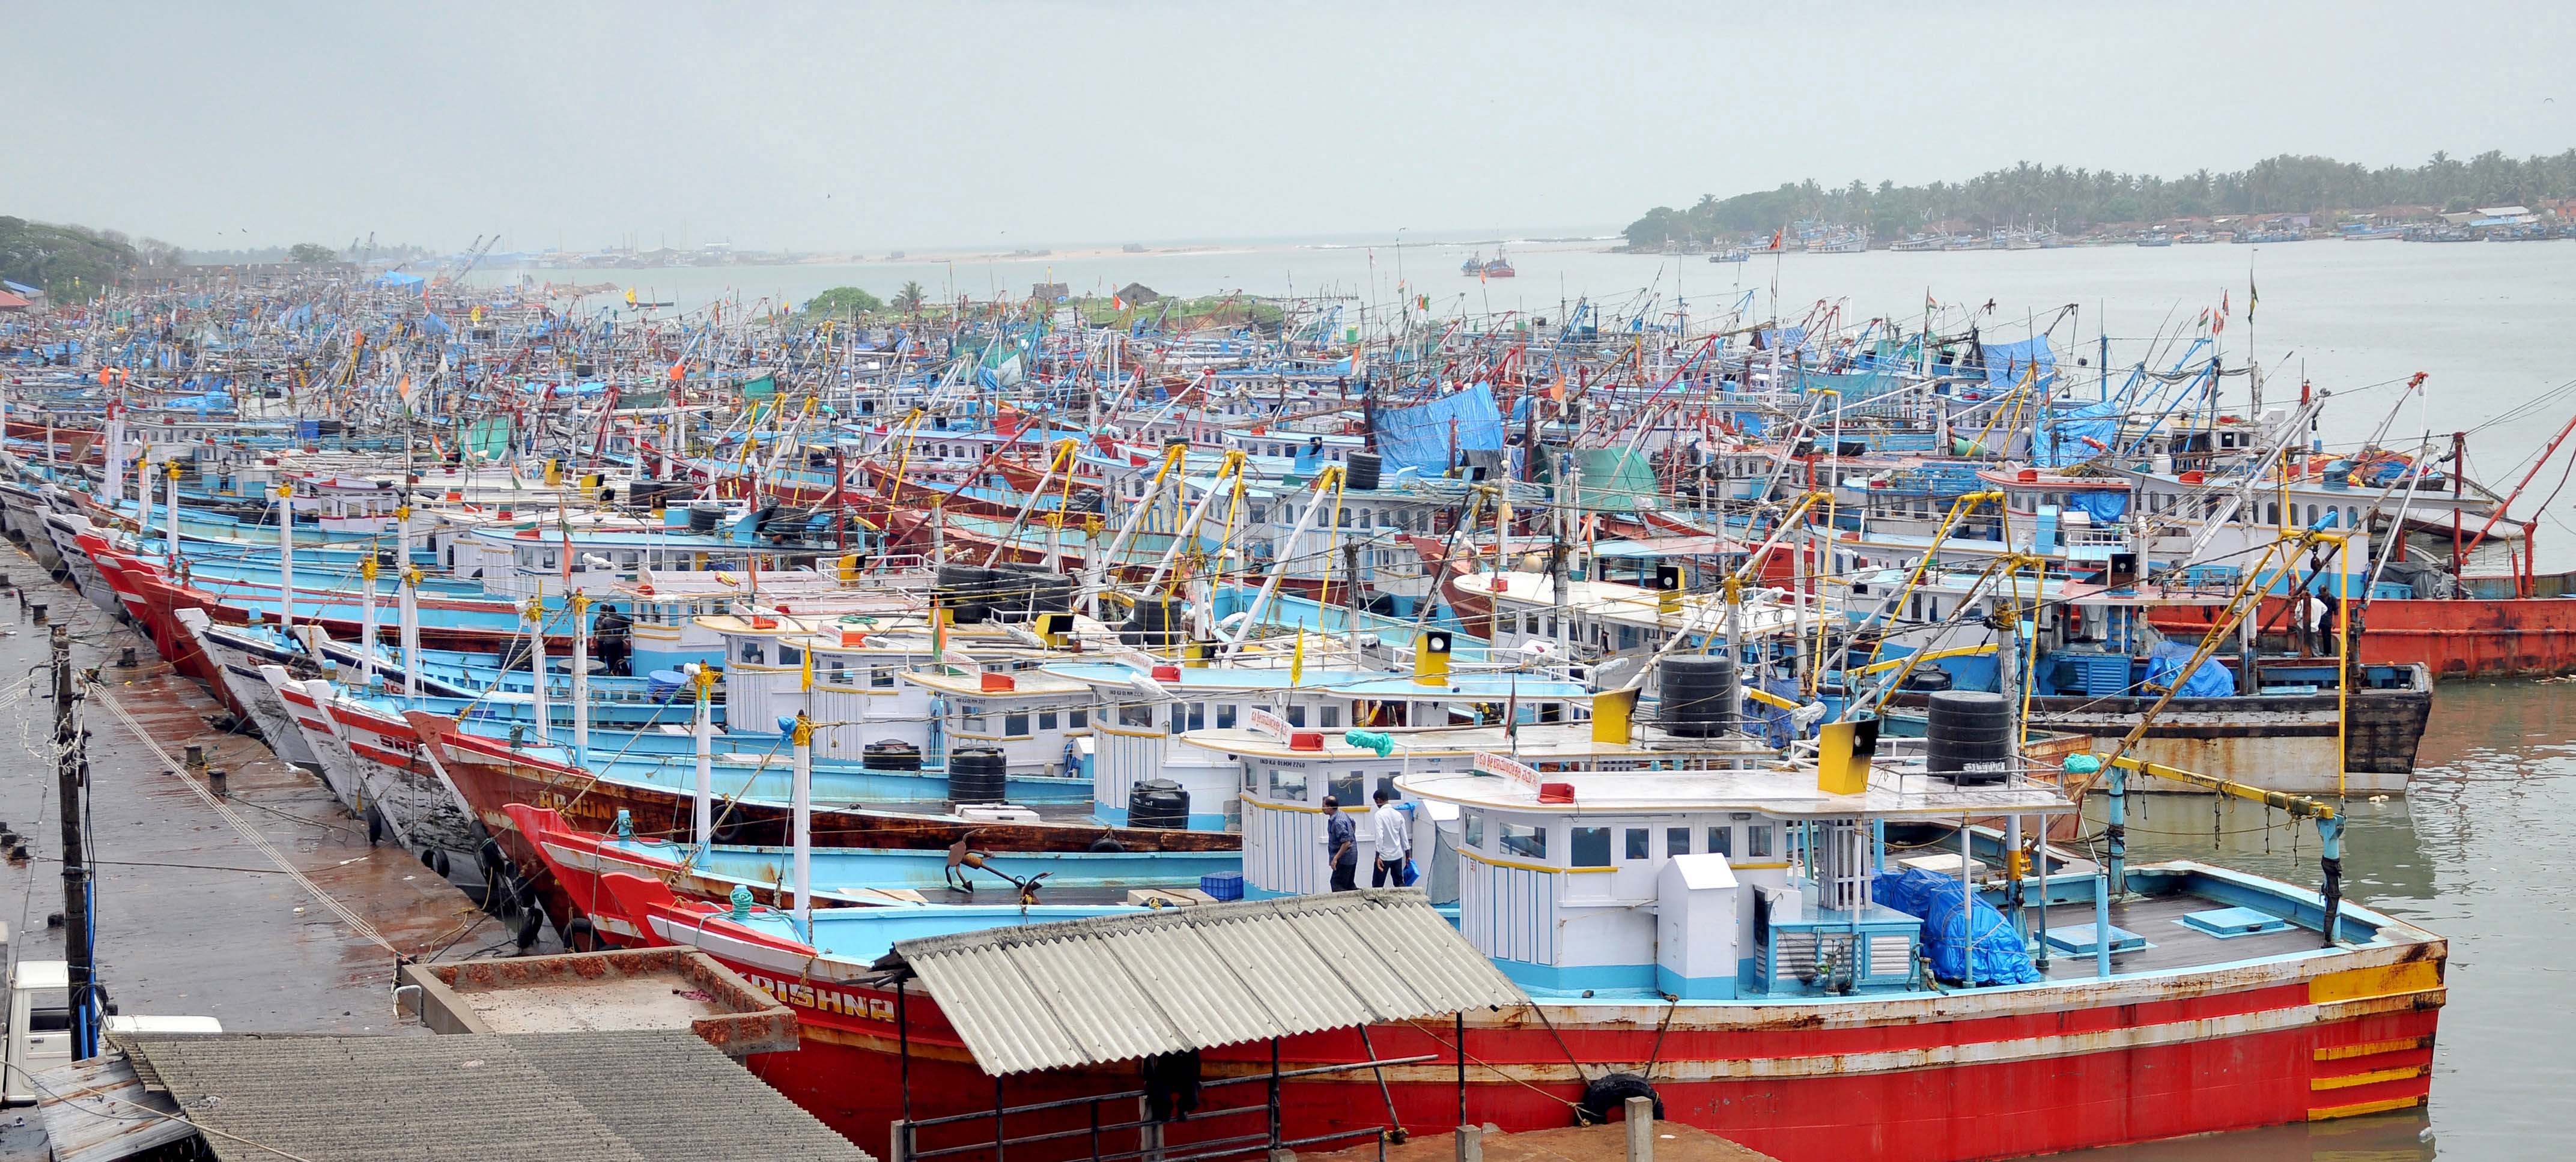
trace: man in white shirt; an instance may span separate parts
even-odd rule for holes
[[[1411,833],[1409,815],[1394,803],[1392,790],[1382,786],[1374,794],[1375,805],[1371,817],[1376,856],[1371,887],[1403,886],[1405,868],[1410,858]]]

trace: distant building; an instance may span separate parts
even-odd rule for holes
[[[1155,291],[1140,282],[1131,282],[1117,292],[1117,297],[1132,305],[1153,303],[1162,297]]]
[[[1031,296],[1035,300],[1046,303],[1059,303],[1069,300],[1069,284],[1057,282],[1045,282],[1034,284]]]
[[[16,314],[30,311],[34,305],[30,299],[7,290],[0,290],[0,313]]]
[[[0,280],[0,290],[23,300],[28,304],[27,309],[41,311],[47,308],[49,304],[48,296],[43,289],[7,280]]]

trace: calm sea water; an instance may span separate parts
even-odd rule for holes
[[[2436,245],[2391,242],[1782,257],[1735,264],[1602,253],[1590,245],[1513,245],[1519,278],[1486,282],[1458,274],[1459,262],[1491,245],[1387,244],[1031,260],[535,273],[542,280],[632,283],[642,297],[691,307],[719,297],[802,299],[830,286],[857,285],[888,297],[909,278],[933,293],[1025,293],[1039,280],[1102,293],[1137,280],[1165,293],[1357,294],[1377,308],[1406,292],[1432,295],[1434,310],[1561,317],[1566,302],[1587,294],[1609,311],[1718,317],[1742,304],[1768,316],[1776,285],[1783,318],[1836,302],[1851,321],[1887,314],[1918,328],[1927,298],[1952,306],[1939,324],[1956,331],[1970,303],[1986,333],[2017,340],[2072,303],[2077,310],[2051,332],[2067,357],[2096,356],[2107,331],[2116,365],[2141,357],[2148,341],[2227,299],[2233,317],[2219,338],[2231,364],[2259,351],[2275,399],[2295,395],[2301,377],[2340,397],[2324,422],[2328,443],[2355,444],[2388,425],[2390,443],[2410,443],[2425,431],[2471,430],[2471,464],[2483,478],[2505,487],[2576,408],[2575,398],[2487,428],[2479,425],[2576,378],[2576,242]],[[2352,897],[2450,938],[2450,977],[2429,1111],[2087,1153],[2106,1162],[2563,1158],[2576,1153],[2576,906],[2576,688],[2558,684],[2480,684],[2441,686],[2411,796],[2352,806],[2347,890]],[[2249,804],[2144,796],[2134,858],[2201,857],[2307,884],[2317,880],[2315,843]],[[2540,528],[2542,567],[2576,566],[2576,533],[2553,511]],[[2544,473],[2520,513],[2557,482],[2562,464]],[[2418,370],[2430,375],[2420,399],[2396,386]],[[2262,296],[2248,324],[2250,288]]]

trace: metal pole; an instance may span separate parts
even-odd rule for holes
[[[176,461],[167,464],[166,507],[167,538],[166,561],[175,579],[182,561],[181,542],[180,472]]]
[[[2094,941],[2095,939],[2097,976],[2105,978],[2111,975],[2111,925],[2109,917],[2109,889],[2107,876],[2097,876],[2094,906],[2095,921]]]
[[[398,631],[406,696],[416,696],[420,694],[420,628],[417,599],[418,572],[411,562],[410,507],[405,505],[396,508],[398,559]]]
[[[2044,815],[2040,821],[2040,840],[2038,853],[2035,861],[2038,884],[2038,897],[2031,944],[2036,953],[2035,965],[2044,975],[2049,965],[2049,947],[2046,940],[2048,893],[2048,822]]]
[[[791,801],[793,836],[793,882],[796,896],[795,917],[797,928],[808,941],[812,940],[811,917],[812,781],[811,724],[800,710],[792,732],[792,776]]]
[[[712,836],[711,690],[714,682],[714,672],[697,663],[689,663],[689,674],[694,690],[695,711],[693,725],[695,764],[693,823],[693,838],[700,860],[706,859]]]
[[[2340,816],[2319,816],[2317,825],[2323,845],[2321,863],[2323,878],[2321,928],[2325,945],[2331,947],[2338,943],[2339,914],[2342,895],[2341,832],[2344,824]]]
[[[65,894],[65,946],[72,1013],[73,1059],[82,1061],[97,1055],[94,1023],[93,962],[89,875],[85,861],[84,809],[85,751],[74,712],[74,689],[70,658],[69,626],[52,626],[51,643],[56,709],[56,750],[62,845],[62,876]]]
[[[1457,1126],[1463,1129],[1467,1124],[1467,1097],[1466,1080],[1467,1058],[1464,1047],[1464,1010],[1454,1014],[1455,1024],[1454,1028],[1458,1106]]]
[[[524,616],[529,625],[530,644],[529,663],[533,681],[532,710],[534,718],[534,735],[541,744],[551,744],[551,727],[542,597],[542,592],[528,600]]]
[[[586,764],[590,721],[588,678],[590,623],[587,610],[590,600],[585,594],[577,592],[569,597],[574,626],[574,638],[570,680],[574,736],[573,743],[576,766]]]
[[[293,641],[293,529],[291,505],[293,490],[292,483],[281,483],[276,492],[280,547],[280,626],[288,640]]]
[[[377,623],[376,619],[378,564],[371,544],[360,565],[361,587],[359,650],[360,658],[360,689],[364,690],[372,686],[375,673],[375,652],[377,645]]]

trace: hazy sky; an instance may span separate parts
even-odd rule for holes
[[[2413,165],[2433,151],[2554,153],[2576,144],[2576,80],[2561,79],[2576,39],[2576,5],[2506,3],[2448,10],[2415,4],[1667,5],[1326,3],[680,4],[443,3],[167,4],[10,0],[0,21],[0,213],[128,230],[199,250],[376,237],[448,248],[498,229],[505,250],[714,241],[815,250],[1033,246],[1232,237],[1615,229],[1646,208],[1800,180],[1952,180],[2019,160],[2163,173],[2238,166],[2283,151]]]

